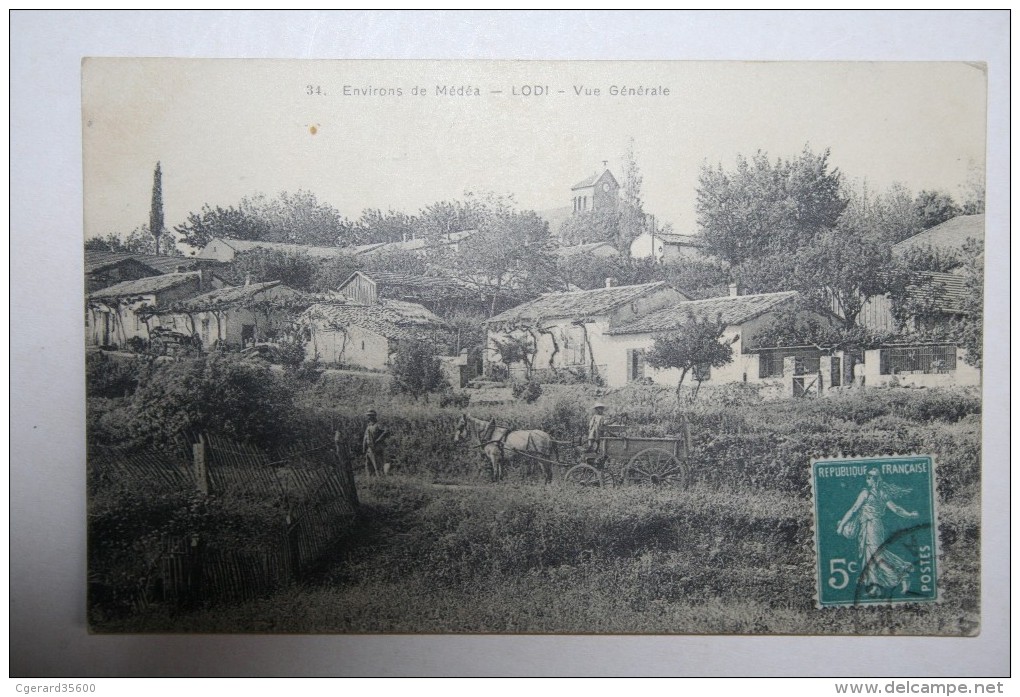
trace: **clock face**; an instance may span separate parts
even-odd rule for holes
[[[604,183],[602,187],[605,192],[608,192],[610,188],[610,186],[607,181],[607,183]]]

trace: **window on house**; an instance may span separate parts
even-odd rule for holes
[[[711,365],[706,363],[707,364],[699,364],[695,365],[692,371],[692,376],[695,381],[702,382],[710,380],[711,376]]]
[[[201,331],[202,337],[204,341],[208,341],[210,333],[210,327],[211,321],[207,318],[201,321]]]
[[[759,379],[783,377],[783,356],[781,352],[773,351],[762,351],[759,355]]]
[[[956,347],[952,345],[892,347],[880,350],[880,374],[887,375],[901,373],[942,373],[955,370],[957,366],[956,355]]]
[[[645,378],[645,349],[627,349],[627,377],[628,381],[639,381]]]

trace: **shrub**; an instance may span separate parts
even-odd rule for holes
[[[271,449],[286,434],[293,421],[294,386],[291,378],[273,372],[265,364],[229,354],[208,356],[173,362],[146,362],[137,376],[137,388],[125,402],[104,413],[105,425],[97,431],[122,443],[167,445],[178,442],[182,435],[208,431]]]
[[[457,392],[451,390],[443,392],[440,398],[440,406],[453,408],[462,409],[468,406],[470,402],[470,395],[465,392]]]
[[[524,382],[515,382],[512,388],[512,392],[515,398],[530,404],[536,401],[542,395],[542,389],[541,385],[538,381],[530,379]]]
[[[142,353],[148,350],[148,342],[142,338],[137,336],[133,336],[126,340],[125,345],[126,350],[136,353]]]
[[[102,353],[87,353],[86,358],[86,389],[88,397],[112,398],[125,397],[134,392],[137,387],[141,363],[133,360],[126,361],[112,358]]]
[[[416,399],[421,396],[448,386],[439,362],[431,346],[422,342],[401,342],[392,365],[393,380],[393,389],[398,392],[408,394]]]

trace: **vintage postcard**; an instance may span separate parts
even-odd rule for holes
[[[982,308],[984,289],[986,69],[976,63],[787,62],[307,61],[93,58],[81,63],[85,197],[83,311],[87,379],[88,625],[93,632],[485,634],[976,635],[980,630]]]

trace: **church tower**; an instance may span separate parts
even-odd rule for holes
[[[601,173],[596,173],[571,187],[571,198],[572,216],[587,212],[611,207],[615,208],[618,202],[619,183],[607,167],[608,161],[603,161]]]

